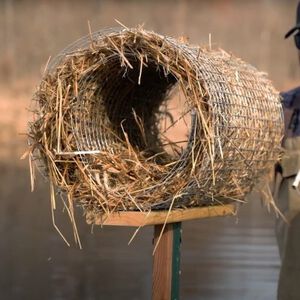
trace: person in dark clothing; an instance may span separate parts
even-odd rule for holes
[[[298,173],[300,176],[300,86],[287,92],[281,93],[282,97],[285,123],[285,135],[283,141],[284,154],[279,164],[276,169],[274,197],[277,205],[286,219],[280,218],[276,219],[276,235],[278,243],[281,260],[281,266],[278,284],[277,300],[300,300],[300,188],[295,181]],[[300,59],[300,1],[297,8],[297,19],[296,26],[289,30],[285,36],[287,38],[293,35]]]

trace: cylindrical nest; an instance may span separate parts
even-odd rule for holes
[[[80,40],[64,51],[50,64],[34,97],[38,104],[35,119],[30,126],[30,140],[32,155],[55,186],[67,193],[68,198],[82,205],[87,212],[106,213],[117,211],[184,208],[214,204],[243,199],[257,181],[270,170],[278,157],[283,130],[283,118],[279,95],[265,75],[239,59],[221,50],[212,50],[191,46],[180,41],[141,29],[117,29],[98,32]],[[178,141],[165,133],[175,127],[184,119],[187,130],[183,140]],[[180,90],[184,99],[179,112],[174,113],[169,103],[175,90]],[[180,130],[179,126],[173,133],[175,137]]]

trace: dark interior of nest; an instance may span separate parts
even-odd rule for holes
[[[159,65],[156,61],[150,59],[141,66],[140,60],[134,56],[126,56],[132,68],[121,66],[120,56],[114,55],[105,64],[86,75],[80,83],[83,90],[92,89],[92,96],[95,104],[92,114],[92,126],[101,128],[98,123],[104,123],[103,119],[107,119],[107,127],[112,130],[121,142],[129,142],[132,147],[146,159],[151,159],[158,164],[165,164],[179,158],[188,144],[191,121],[190,111],[187,106],[186,100],[177,79],[171,73],[167,73],[163,66]],[[103,141],[110,138],[100,129],[94,137],[101,140],[99,144],[109,145],[111,141]]]

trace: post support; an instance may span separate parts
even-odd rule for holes
[[[181,234],[181,222],[166,224],[158,245],[154,254],[153,263],[153,272],[152,295],[152,300],[179,300],[180,274],[180,256]],[[154,246],[155,246],[163,229],[163,225],[154,225]]]

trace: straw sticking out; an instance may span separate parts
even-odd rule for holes
[[[31,155],[49,176],[52,184],[68,194],[67,208],[74,225],[75,238],[80,242],[73,214],[73,203],[81,204],[85,210],[97,214],[128,210],[150,211],[156,209],[170,210],[179,207],[183,208],[222,203],[243,199],[257,181],[269,171],[278,157],[283,127],[282,112],[278,94],[264,75],[251,66],[221,50],[211,50],[211,36],[209,49],[190,46],[174,39],[141,29],[124,28],[92,33],[69,47],[51,61],[34,98],[37,103],[35,121],[30,124]]]

